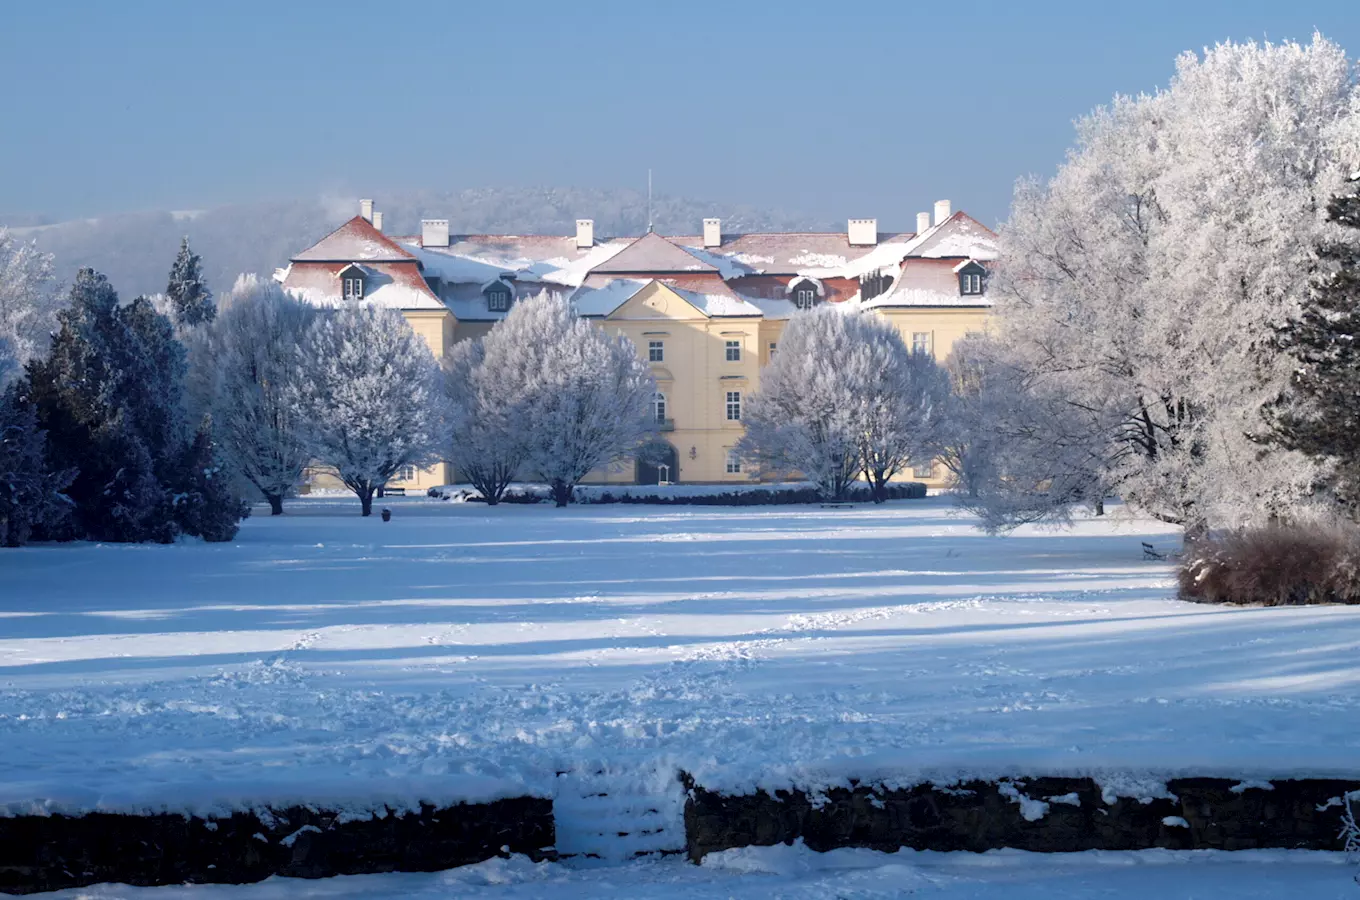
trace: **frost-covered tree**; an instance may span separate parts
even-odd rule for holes
[[[650,407],[656,388],[649,369],[627,337],[612,337],[586,320],[576,317],[567,303],[546,294],[520,301],[486,338],[486,363],[489,375],[507,379],[504,395],[524,440],[524,466],[550,485],[556,506],[569,504],[576,484],[591,471],[622,463],[655,436],[656,423]]]
[[[198,398],[197,405],[211,417],[214,437],[225,466],[269,503],[273,515],[282,514],[284,497],[299,483],[311,456],[292,411],[290,392],[298,378],[310,377],[299,356],[299,346],[319,311],[285,293],[276,283],[250,275],[240,276],[215,319],[191,338],[190,349],[192,391]]]
[[[437,460],[447,441],[441,372],[431,353],[398,312],[371,306],[351,306],[320,313],[305,335],[300,348],[300,365],[307,377],[293,380],[288,389],[290,414],[304,443],[317,462],[334,470],[339,479],[360,498],[362,516],[371,515],[373,495],[403,467],[425,465]]]
[[[20,364],[46,351],[51,332],[57,327],[56,315],[61,306],[61,299],[54,283],[52,255],[39,250],[34,243],[22,241],[0,226],[0,344],[8,344],[13,357]]]
[[[486,337],[462,342],[454,346],[445,363],[445,382],[448,394],[451,435],[450,459],[459,474],[476,488],[489,505],[496,505],[521,468],[527,448],[524,400],[525,379],[511,369],[505,357],[514,352],[503,329],[494,329]]]
[[[997,308],[997,336],[1021,387],[1036,398],[1059,438],[1048,442],[1038,433],[1031,448],[1041,459],[1010,461],[1013,469],[1041,471],[1042,457],[1074,444],[1095,461],[1089,477],[1161,519],[1195,530],[1212,525],[1237,525],[1288,511],[1313,479],[1304,456],[1261,445],[1262,408],[1286,386],[1290,362],[1270,349],[1273,327],[1297,310],[1323,220],[1322,204],[1355,164],[1360,147],[1360,106],[1352,67],[1339,47],[1317,36],[1311,44],[1227,44],[1181,57],[1169,88],[1152,95],[1118,98],[1079,123],[1077,143],[1053,180],[1019,184],[990,287]],[[1030,520],[1044,506],[1058,517],[1077,493],[996,506],[1000,523]],[[1004,499],[1021,480],[999,478],[992,495]]]
[[[170,271],[166,295],[174,312],[174,323],[183,327],[193,327],[212,320],[217,312],[211,294],[203,278],[200,255],[192,253],[187,236],[182,239],[180,249]]]
[[[858,336],[853,354],[839,362],[843,377],[854,386],[859,434],[859,463],[864,479],[869,483],[874,503],[885,502],[888,482],[914,460],[932,459],[940,449],[950,405],[949,377],[929,353],[913,353],[904,343],[898,330],[889,321],[876,316],[856,316],[850,327]]]
[[[1360,401],[1360,300],[1360,173],[1346,191],[1328,204],[1328,220],[1336,226],[1336,233],[1326,237],[1316,251],[1318,268],[1302,312],[1280,328],[1279,345],[1294,362],[1288,392],[1272,411],[1276,439],[1285,446],[1328,463],[1324,478],[1353,518],[1360,514]]]
[[[797,474],[817,484],[822,497],[840,501],[861,474],[869,484],[875,503],[884,499],[888,482],[914,459],[930,458],[940,449],[949,401],[948,377],[929,355],[910,352],[893,324],[874,314],[846,313],[832,306],[822,306],[791,319],[780,339],[780,352],[761,373],[761,390],[749,398],[742,416],[747,431],[737,450],[757,463],[761,470],[784,478]]]

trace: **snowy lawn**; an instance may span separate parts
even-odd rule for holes
[[[131,900],[272,900],[356,898],[554,898],[558,900],[725,900],[732,897],[795,900],[879,900],[906,897],[934,900],[1263,900],[1352,900],[1359,892],[1342,854],[1300,851],[1182,852],[1173,851],[1107,852],[1047,855],[1008,851],[946,854],[906,851],[890,854],[844,848],[819,855],[800,846],[738,849],[708,856],[701,867],[675,860],[649,860],[605,868],[530,862],[522,857],[488,862],[435,874],[396,874],[338,877],[313,882],[277,877],[256,885],[141,888],[107,885],[43,895],[62,900],[127,898]]]
[[[1180,536],[1165,526],[1115,515],[1058,532],[1026,529],[1004,539],[984,536],[944,498],[847,509],[487,506],[389,498],[393,522],[358,518],[353,499],[296,500],[285,517],[248,519],[234,545],[48,546],[0,552],[0,809],[198,809],[293,800],[366,806],[485,797],[528,790],[556,797],[560,851],[610,856],[683,846],[677,767],[714,789],[831,784],[849,776],[913,781],[922,776],[1088,774],[1126,795],[1155,790],[1134,775],[1360,776],[1360,608],[1234,609],[1190,605],[1174,600],[1170,564],[1142,561],[1141,541],[1174,551]],[[657,835],[615,842],[606,835],[635,829],[644,807],[660,818]]]

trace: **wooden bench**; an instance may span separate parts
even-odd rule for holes
[[[826,509],[852,509],[854,504],[847,502],[829,502],[820,504],[821,508]]]

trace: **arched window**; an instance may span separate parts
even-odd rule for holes
[[[658,391],[654,393],[653,400],[653,407],[655,420],[659,423],[664,423],[667,418],[667,399],[663,392]]]

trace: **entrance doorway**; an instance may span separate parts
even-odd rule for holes
[[[679,471],[677,450],[668,442],[661,441],[646,446],[638,454],[636,461],[635,479],[637,484],[644,485],[666,484],[678,480]]]

